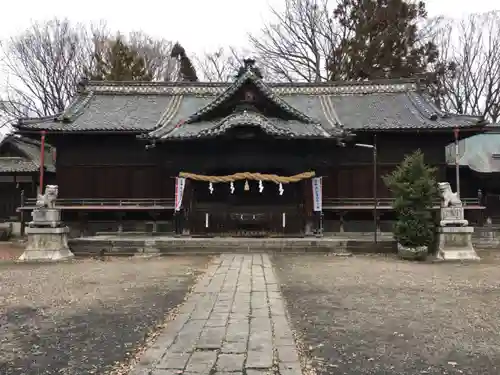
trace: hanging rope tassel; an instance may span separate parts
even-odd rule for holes
[[[247,179],[245,182],[244,189],[245,191],[249,191],[250,189],[249,184]]]

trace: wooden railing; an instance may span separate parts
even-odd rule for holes
[[[173,207],[174,203],[174,199],[158,198],[143,199],[127,198],[106,199],[88,198],[60,198],[56,200],[56,206],[61,207],[88,206],[113,206],[119,207],[124,206],[145,207],[160,206]],[[24,205],[26,207],[32,207],[36,205],[36,198],[26,198]]]
[[[374,206],[374,198],[323,198],[323,206],[325,207],[346,206],[353,207],[370,206]],[[394,200],[393,198],[377,198],[377,207],[391,207]],[[478,206],[479,202],[478,198],[463,198],[462,201],[465,206]],[[440,205],[440,201],[436,199],[435,205],[438,206]]]
[[[174,205],[174,199],[162,198],[138,199],[133,198],[131,199],[122,198],[110,199],[84,198],[61,198],[56,200],[56,206],[64,208],[79,207],[134,207],[138,208],[143,207],[159,207],[172,208]],[[322,200],[324,208],[347,207],[357,208],[374,206],[374,200],[371,198],[326,198]],[[389,208],[392,206],[393,198],[379,198],[377,201],[377,207]],[[479,206],[479,200],[476,198],[462,198],[464,206]],[[27,198],[22,207],[28,209],[36,205],[36,198]],[[439,208],[440,202],[436,201],[435,205]]]

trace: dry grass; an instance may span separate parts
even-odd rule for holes
[[[119,363],[131,358],[144,342],[146,336],[150,334],[182,300],[195,280],[196,274],[202,271],[208,261],[207,257],[179,257],[146,259],[117,259],[102,261],[89,259],[57,264],[0,264],[0,374],[102,374],[108,372]]]
[[[495,253],[486,254],[484,261],[478,264],[444,264],[412,263],[382,256],[359,256],[348,258],[317,256],[280,256],[275,259],[282,284],[282,289],[288,302],[293,322],[305,343],[309,346],[319,373],[368,374],[500,374],[500,342],[497,337],[500,330],[500,260]]]

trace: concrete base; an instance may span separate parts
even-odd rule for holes
[[[68,259],[74,257],[68,246],[68,239],[69,227],[50,228],[46,228],[26,227],[27,245],[24,252],[19,259],[21,261],[55,261]]]
[[[440,227],[438,230],[438,244],[437,259],[444,260],[480,260],[480,259],[476,252],[472,243],[472,235],[474,231],[474,227]]]

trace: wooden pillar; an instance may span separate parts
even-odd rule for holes
[[[157,223],[159,215],[158,211],[150,211],[149,214],[153,221],[152,233],[153,235],[157,234],[158,230],[158,228]]]
[[[192,203],[194,193],[193,190],[193,185],[191,180],[187,179],[186,182],[184,192],[182,210],[181,230],[182,235],[190,236],[192,227],[193,205],[193,201]]]
[[[302,180],[303,195],[304,203],[304,210],[303,214],[305,219],[305,225],[304,232],[306,236],[312,236],[314,233],[313,207],[313,201],[312,182],[309,178],[305,180]]]
[[[26,224],[25,219],[25,213],[23,209],[22,208],[24,207],[25,203],[25,194],[24,189],[22,189],[20,195],[20,205],[21,209],[20,212],[20,235],[24,237]]]
[[[484,226],[485,222],[485,210],[481,209],[478,209],[479,212],[478,217],[478,225],[480,226]],[[477,194],[478,204],[480,207],[485,205],[483,203],[484,201],[483,191],[482,189],[478,189]]]
[[[82,237],[86,236],[88,231],[87,230],[88,218],[88,214],[85,212],[80,211],[78,214],[79,226],[80,237]]]
[[[173,214],[173,221],[174,233],[175,235],[179,235],[181,233],[180,226],[180,221],[179,223],[180,213],[176,211]]]

